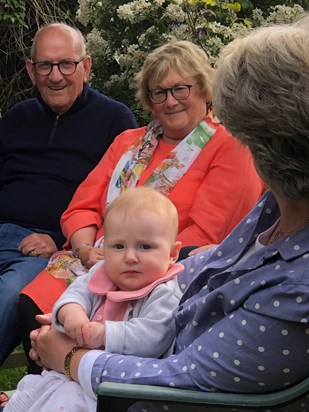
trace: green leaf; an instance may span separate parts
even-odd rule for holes
[[[223,9],[228,9],[236,11],[234,12],[239,12],[241,9],[241,4],[237,2],[235,3],[226,3],[221,5],[222,10]]]
[[[248,27],[251,27],[252,26],[252,22],[247,19],[245,19],[243,20],[244,24]]]

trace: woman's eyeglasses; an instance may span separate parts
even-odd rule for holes
[[[34,66],[34,71],[39,75],[44,76],[48,76],[52,71],[54,66],[57,66],[59,71],[63,75],[70,75],[74,74],[77,68],[77,66],[84,58],[85,57],[81,57],[78,61],[62,61],[58,63],[44,62],[32,62],[33,68]]]
[[[196,84],[188,85],[178,85],[171,88],[161,88],[150,90],[149,91],[149,97],[151,101],[155,104],[160,104],[166,101],[168,92],[170,92],[173,97],[177,100],[184,100],[188,98],[192,87],[198,83],[194,83]]]

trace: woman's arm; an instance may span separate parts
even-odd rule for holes
[[[219,244],[251,209],[258,200],[262,193],[262,182],[255,169],[250,151],[244,147],[220,125],[218,130],[200,154],[194,163],[171,193],[171,199],[179,210],[180,230],[177,239],[181,241],[183,245],[194,245]],[[184,206],[193,196],[191,203],[183,211]],[[189,178],[191,174],[192,184]]]
[[[87,246],[91,248],[94,244],[95,242],[97,229],[95,225],[89,225],[89,226],[79,229],[75,232],[72,234],[71,241],[71,247],[74,252],[80,253],[84,247],[86,248]]]
[[[286,321],[250,313],[246,317],[246,311],[240,310],[232,317],[226,317],[212,328],[207,330],[194,340],[191,345],[183,349],[177,354],[164,359],[157,359],[143,358],[113,354],[101,353],[94,362],[88,357],[90,361],[87,366],[88,355],[79,361],[85,371],[90,367],[92,371],[91,383],[94,391],[100,382],[107,381],[197,389],[205,391],[218,390],[231,392],[260,393],[277,390],[295,383],[309,375],[309,366],[304,366],[304,358],[308,357],[308,346],[305,337],[305,325],[291,324],[287,325]],[[80,373],[80,382],[84,388],[88,385]],[[196,326],[191,323],[188,327],[188,333]],[[297,350],[294,350],[295,342],[297,342]]]
[[[78,257],[86,268],[90,268],[96,263],[104,258],[103,249],[93,246],[96,240],[97,231],[97,227],[94,225],[89,225],[91,226],[84,227],[74,232],[71,238],[71,247],[76,257]]]
[[[303,379],[309,372],[309,366],[305,367],[304,360],[308,355],[307,326],[299,322],[291,322],[262,313],[261,308],[254,310],[241,307],[217,321],[214,316],[213,327],[205,329],[191,318],[178,333],[183,336],[188,343],[180,347],[176,345],[178,353],[165,359],[142,358],[134,356],[113,354],[97,351],[94,360],[91,352],[84,349],[78,350],[72,359],[70,370],[71,376],[85,388],[90,387],[89,376],[84,377],[91,372],[91,383],[93,390],[103,381],[169,386],[198,389],[208,391],[212,389],[235,392],[251,392],[260,393],[276,390]],[[65,355],[75,345],[73,341],[48,326],[44,326],[39,333],[34,345],[43,364],[62,373]],[[291,300],[285,303],[290,307]]]
[[[105,208],[105,195],[108,185],[110,177],[109,174],[112,165],[114,165],[113,156],[113,150],[111,146],[98,164],[81,184],[80,184],[67,208],[62,215],[60,221],[62,230],[67,240],[65,247],[70,247],[72,235],[82,228],[91,226],[95,227],[97,231],[102,228],[104,210]]]
[[[99,234],[96,239],[102,235],[103,216],[105,211],[107,191],[113,171],[119,160],[130,144],[143,132],[144,128],[128,130],[120,134],[114,141],[95,168],[90,172],[85,180],[80,184],[66,210],[62,215],[60,223],[63,233],[68,240],[64,247],[69,247],[73,233],[80,229],[85,227],[94,226]]]

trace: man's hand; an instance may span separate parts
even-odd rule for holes
[[[49,235],[45,234],[33,233],[22,240],[18,248],[21,253],[26,256],[38,257],[45,258],[49,258],[58,250],[56,245],[52,238]]]

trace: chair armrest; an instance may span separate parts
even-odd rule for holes
[[[248,394],[236,393],[204,392],[200,391],[156,386],[127,384],[107,382],[101,383],[97,389],[98,401],[98,412],[104,410],[104,412],[113,411],[122,412],[126,411],[129,406],[138,401],[150,401],[200,405],[207,405],[228,406],[229,408],[238,407],[268,407],[277,406],[290,403],[300,398],[309,392],[309,377],[299,383],[289,388],[282,390],[266,394]],[[108,405],[114,405],[117,401],[118,409],[108,409]],[[103,409],[103,404],[106,409]]]
[[[234,401],[238,401],[241,402],[242,395],[213,392],[204,392],[196,390],[190,390],[166,387],[158,386],[140,385],[105,382],[100,384],[96,392],[98,396],[121,398],[126,398],[138,400],[177,401],[175,402],[202,404],[207,403],[218,402],[224,404],[226,401],[229,405],[232,396]]]

